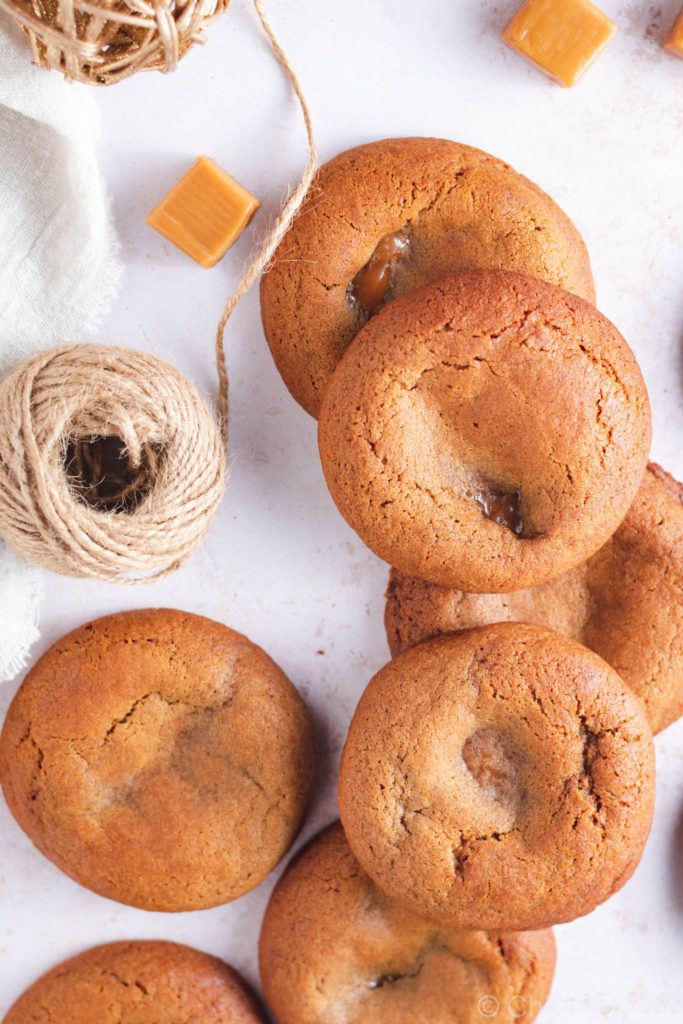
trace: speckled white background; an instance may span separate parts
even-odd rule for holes
[[[601,308],[622,330],[641,362],[653,402],[655,458],[683,478],[683,64],[663,52],[659,45],[681,2],[600,2],[621,28],[613,44],[574,90],[561,90],[508,51],[497,37],[518,1],[437,0],[269,0],[268,6],[310,97],[323,159],[357,143],[392,135],[442,135],[492,151],[541,184],[575,220],[590,249]],[[317,457],[314,423],[291,401],[274,368],[260,329],[256,295],[250,295],[235,315],[228,332],[233,472],[229,492],[204,546],[175,577],[142,590],[48,577],[37,656],[62,633],[96,614],[149,605],[176,606],[214,617],[240,629],[266,648],[298,685],[317,717],[327,750],[319,793],[302,841],[335,816],[335,769],[347,724],[363,687],[388,656],[381,622],[386,571],[342,522],[327,495]],[[262,40],[248,0],[233,0],[233,6],[172,77],[145,75],[98,94],[103,116],[101,165],[111,191],[126,267],[122,293],[99,338],[148,349],[172,360],[211,396],[215,387],[212,352],[215,323],[245,257],[305,159],[300,115]],[[654,831],[640,867],[628,887],[588,918],[557,929],[559,956],[555,987],[541,1022],[671,1022],[683,1020],[683,722],[657,739],[658,795]],[[262,913],[276,874],[239,902],[215,910],[170,916],[136,911],[99,898],[69,880],[34,850],[2,804],[0,808],[0,1014],[44,969],[94,943],[128,937],[169,937],[217,953],[257,982],[255,947]],[[228,258],[210,272],[196,267],[144,225],[144,216],[201,151],[212,156],[264,200],[264,211]],[[19,681],[0,690],[0,713],[4,713]]]

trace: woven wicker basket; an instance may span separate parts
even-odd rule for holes
[[[23,28],[31,44],[35,62],[45,68],[56,68],[71,79],[97,85],[110,85],[142,70],[174,71],[179,60],[196,41],[203,41],[203,27],[222,14],[230,0],[96,0],[0,0],[0,9],[6,10]]]

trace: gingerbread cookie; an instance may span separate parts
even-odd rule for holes
[[[486,1016],[500,1024],[529,1024],[540,1011],[549,994],[555,963],[555,945],[551,930],[521,933],[468,931],[426,921],[389,900],[373,883],[353,856],[339,823],[324,831],[290,864],[271,896],[262,927],[259,946],[260,971],[264,993],[278,1024],[431,1024],[479,1024]]]
[[[623,886],[637,866],[650,829],[654,800],[654,753],[651,733],[641,702],[604,661],[572,640],[535,625],[500,623],[425,642],[399,656],[374,676],[357,707],[342,756],[339,783],[339,810],[350,846],[362,866],[385,893],[419,915],[465,928],[522,929],[546,927],[585,915]]]
[[[170,609],[151,609],[106,616],[82,626],[58,641],[29,672],[9,709],[0,740],[0,781],[11,812],[38,848],[72,878],[101,895],[145,909],[171,911],[199,909],[227,902],[254,888],[281,859],[297,833],[308,804],[314,779],[316,742],[311,716],[295,688],[267,654],[245,637],[210,619]]]
[[[505,592],[552,578],[593,554],[613,534],[634,499],[647,462],[651,431],[648,398],[635,358],[616,328],[589,303],[550,284],[503,271],[476,271],[430,285],[395,300],[367,324],[344,354],[326,394],[319,422],[319,450],[328,487],[342,515],[376,554],[405,573],[466,591]]]
[[[113,943],[93,948],[60,964],[38,979],[13,1005],[4,1019],[3,1024],[175,1024],[200,1021],[204,1024],[265,1024],[264,1018],[251,994],[235,971],[220,960],[186,946],[164,941],[131,941]]]
[[[635,500],[619,529],[595,555],[579,566],[546,583],[508,594],[466,594],[462,591],[440,587],[391,570],[385,614],[387,635],[392,655],[433,636],[498,621],[522,621],[536,623],[563,633],[592,649],[614,667],[644,703],[653,733],[661,731],[683,714],[683,487],[659,466],[649,464]]]
[[[342,153],[322,168],[309,200],[282,241],[261,286],[261,308],[265,333],[278,369],[294,398],[312,415],[316,416],[333,371],[352,339],[375,312],[393,298],[445,276],[477,268],[509,269],[545,279],[594,302],[595,294],[588,256],[579,232],[549,196],[502,161],[473,148],[441,139],[405,138],[371,143]]]

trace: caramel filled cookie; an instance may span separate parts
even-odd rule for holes
[[[29,672],[9,709],[0,740],[0,781],[11,812],[37,847],[73,879],[101,895],[145,909],[171,911],[199,909],[225,903],[254,888],[282,858],[300,827],[311,793],[315,770],[316,739],[310,714],[295,688],[268,655],[245,637],[210,619],[170,609],[152,609],[105,616],[80,627],[59,640]]]
[[[400,655],[371,680],[354,715],[342,757],[339,782],[339,811],[351,848],[364,869],[387,895],[424,917],[465,928],[524,929],[546,927],[585,915],[623,886],[638,865],[650,828],[654,799],[654,754],[652,738],[641,702],[601,658],[569,639],[532,624],[500,623],[425,642]]]
[[[220,960],[191,948],[166,941],[129,941],[98,946],[62,963],[38,979],[13,1005],[4,1019],[3,1024],[150,1024],[189,1024],[196,1021],[205,1024],[266,1024],[255,1001],[236,972]]]
[[[429,922],[393,903],[371,882],[354,857],[338,823],[319,835],[288,867],[271,896],[262,927],[259,948],[260,970],[264,994],[279,1024],[473,1024],[488,1018],[500,1024],[527,1024],[535,1018],[548,997],[555,967],[555,945],[551,930],[525,933],[465,931]]]
[[[504,269],[521,272],[552,282],[593,302],[595,294],[588,256],[579,232],[549,196],[502,161],[471,147],[440,139],[406,138],[374,142],[342,153],[322,168],[307,202],[282,241],[261,286],[261,306],[264,331],[277,366],[291,394],[311,415],[317,416],[328,383],[342,354],[367,320],[393,298],[448,275],[477,268]]]
[[[503,271],[476,271],[437,282],[395,300],[365,326],[341,359],[325,397],[319,423],[319,449],[328,488],[343,517],[377,555],[407,574],[471,592],[505,592],[550,579],[592,555],[615,531],[633,501],[646,465],[651,433],[649,404],[642,376],[630,348],[613,325],[589,303],[548,283]]]
[[[536,623],[561,632],[586,645],[607,661],[643,701],[653,732],[660,732],[683,714],[683,487],[656,464],[649,464],[632,507],[616,532],[589,561],[546,583],[509,594],[468,594],[453,589],[440,587],[391,570],[384,621],[392,655],[433,636],[498,621],[512,620]]]

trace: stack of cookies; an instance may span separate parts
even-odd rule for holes
[[[329,491],[344,518],[391,570],[385,623],[393,660],[370,681],[353,718],[340,765],[338,824],[319,836],[289,868],[274,892],[262,930],[260,953],[263,989],[279,1023],[532,1021],[547,998],[555,960],[551,926],[587,914],[625,884],[639,862],[651,826],[654,798],[653,734],[683,714],[683,487],[648,459],[652,428],[646,388],[634,355],[618,331],[597,309],[588,255],[579,233],[553,201],[534,184],[488,154],[444,140],[400,139],[366,145],[341,155],[322,169],[315,194],[284,239],[261,286],[262,322],[274,359],[292,396],[319,421],[319,452]]]
[[[587,914],[623,886],[640,862],[655,804],[653,735],[683,713],[683,488],[648,459],[651,429],[647,393],[635,358],[616,328],[596,310],[589,261],[579,233],[547,195],[502,162],[476,150],[439,140],[409,139],[373,144],[342,155],[323,169],[315,192],[285,238],[262,287],[263,319],[271,348],[291,393],[319,420],[320,454],[329,489],[341,512],[372,550],[392,565],[385,622],[393,660],[370,681],[353,718],[341,761],[338,793],[341,822],[326,829],[289,865],[273,892],[262,927],[259,954],[264,994],[279,1024],[529,1024],[548,998],[556,960],[552,926]],[[262,649],[220,623],[173,609],[149,609],[100,617],[60,639],[31,669],[11,704],[0,737],[0,783],[10,810],[37,847],[69,876],[98,894],[146,910],[177,912],[217,907],[253,890],[282,859],[303,824],[316,779],[317,740],[311,715],[295,688]],[[233,970],[213,957],[174,943],[137,941],[89,949],[42,976],[11,1008],[3,1023],[114,1021],[124,1024],[261,1024],[263,1010]]]

